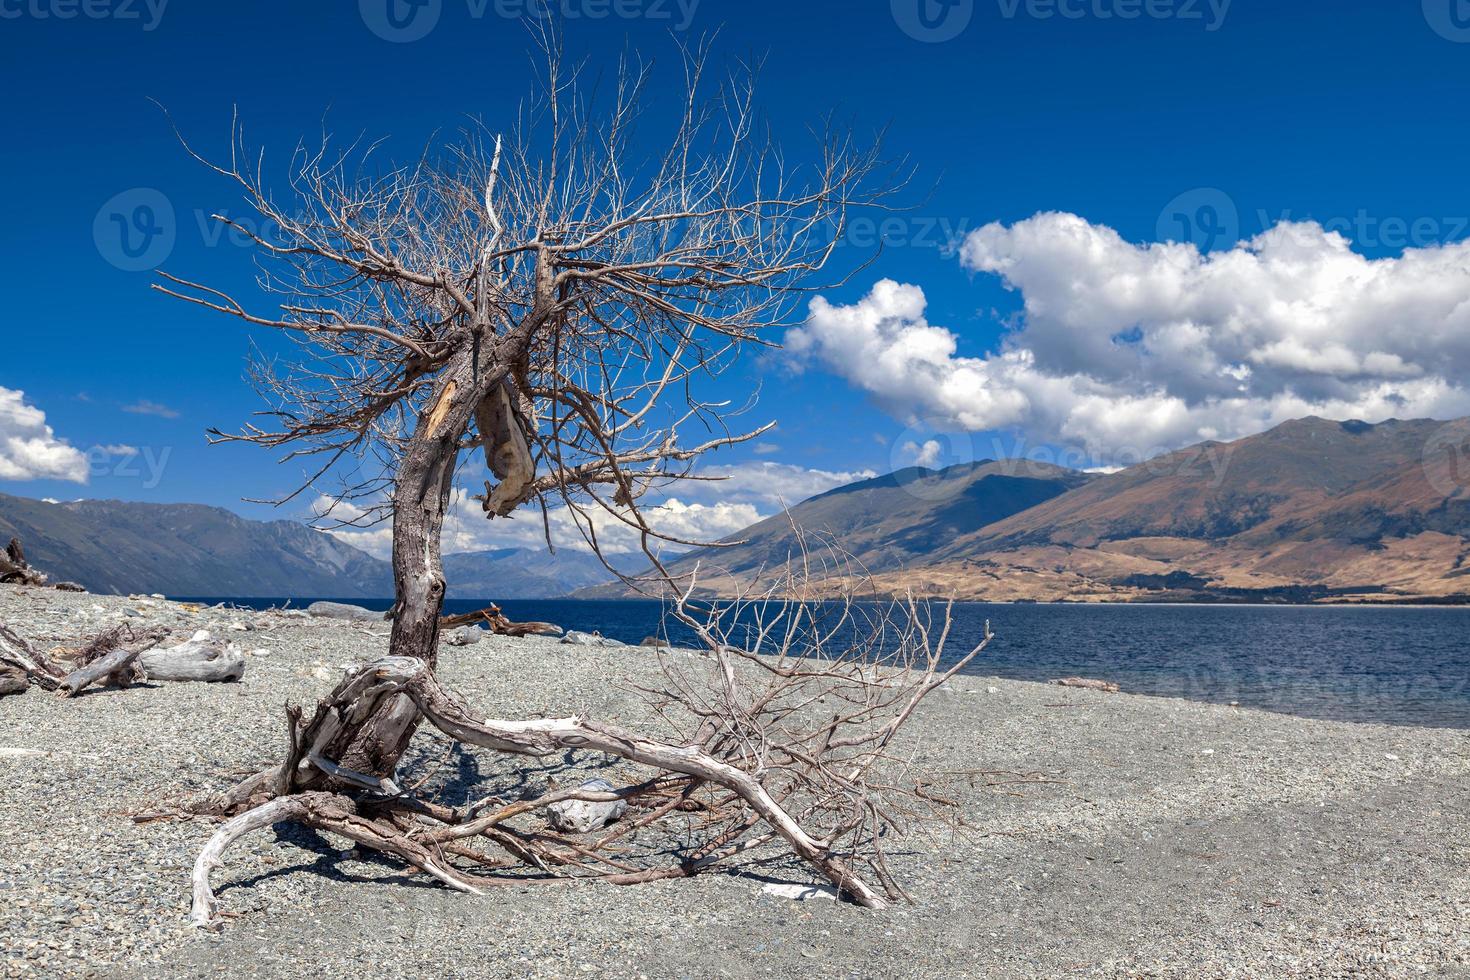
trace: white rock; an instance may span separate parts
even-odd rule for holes
[[[449,632],[443,637],[444,642],[452,646],[460,647],[477,644],[482,640],[485,631],[477,627],[463,627]]]
[[[626,645],[614,640],[598,635],[575,631],[568,631],[559,641],[564,644],[594,647],[621,647]]]
[[[600,828],[621,818],[629,808],[624,800],[609,802],[594,802],[578,800],[567,800],[547,806],[548,820],[555,829],[566,832],[586,833]],[[593,791],[610,792],[616,788],[604,779],[594,779],[583,783],[580,788]]]
[[[838,896],[836,889],[831,886],[823,885],[811,885],[776,883],[764,884],[762,892],[795,901],[803,901],[816,899],[837,900]]]

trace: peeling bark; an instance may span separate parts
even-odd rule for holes
[[[476,407],[475,418],[488,468],[501,481],[495,487],[486,482],[486,494],[482,504],[484,511],[492,517],[507,517],[530,498],[535,480],[535,466],[522,425],[516,414],[508,384],[502,383],[494,387]]]

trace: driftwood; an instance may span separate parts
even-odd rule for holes
[[[1053,683],[1060,686],[1101,691],[1108,693],[1117,693],[1121,690],[1117,683],[1100,680],[1075,677],[1055,679]]]
[[[509,620],[498,606],[492,605],[483,609],[468,613],[442,617],[440,621],[440,629],[452,629],[468,625],[483,626],[498,635],[518,637],[529,635],[561,635],[563,630],[554,624],[539,622],[516,623]]]
[[[380,613],[355,605],[326,601],[317,601],[308,606],[304,613],[310,617],[381,623],[390,618],[390,614]]]
[[[22,693],[26,691],[30,684],[29,675],[18,667],[4,663],[0,663],[0,696]]]
[[[21,674],[42,689],[55,691],[64,697],[73,697],[89,686],[99,683],[109,686],[125,686],[141,680],[143,676],[136,663],[139,657],[162,641],[168,632],[161,628],[139,631],[130,626],[117,627],[101,634],[69,657],[69,664],[54,660],[39,652],[12,630],[0,624],[0,667],[8,675]]]
[[[21,543],[18,538],[12,538],[4,553],[0,557],[0,584],[17,584],[37,586],[44,586],[47,582],[47,576],[29,566]]]
[[[889,871],[884,851],[912,823],[942,820],[954,804],[933,789],[937,778],[920,774],[890,745],[928,694],[975,660],[991,637],[957,657],[944,654],[951,614],[946,606],[940,619],[913,599],[876,613],[869,605],[748,601],[723,618],[696,619],[682,600],[675,614],[704,650],[699,658],[652,651],[663,671],[657,686],[639,689],[661,721],[660,731],[635,731],[580,714],[561,718],[487,719],[441,683],[422,659],[390,656],[351,669],[311,715],[288,706],[285,756],[193,812],[228,819],[202,850],[194,870],[192,923],[205,927],[219,914],[208,876],[228,847],[245,834],[283,820],[338,834],[420,870],[453,889],[475,895],[504,882],[590,880],[626,885],[689,876],[728,865],[750,849],[772,844],[794,854],[849,900],[874,910],[907,896]],[[590,751],[638,772],[629,785],[587,781],[526,798],[517,787],[481,790],[479,802],[461,808],[420,797],[397,779],[349,763],[366,727],[398,703],[454,741],[514,756],[549,758]],[[755,618],[749,653],[722,631]],[[844,644],[829,655],[825,643]]]
[[[151,650],[140,658],[139,664],[149,680],[218,682],[237,681],[243,677],[246,665],[244,657],[238,649],[212,638],[208,631],[199,631],[189,640],[173,648]]]

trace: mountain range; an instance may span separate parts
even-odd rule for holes
[[[700,591],[727,595],[769,580],[804,548],[827,589],[929,594],[1000,601],[1267,600],[1463,600],[1470,591],[1470,420],[1359,422],[1305,418],[1232,442],[1205,442],[1110,474],[1087,473],[1030,460],[979,461],[937,471],[916,467],[832,489],[670,565],[676,575],[698,571]],[[212,506],[105,501],[49,502],[0,495],[0,538],[21,537],[33,566],[98,592],[157,592],[174,595],[378,598],[392,594],[390,566],[336,537],[291,521],[256,522]],[[451,598],[611,598],[630,594],[594,557],[580,552],[508,549],[445,556]]]
[[[1084,474],[1038,463],[984,462],[938,471],[910,470],[832,491],[674,563],[672,571],[685,575],[698,567],[701,588],[720,595],[765,578],[799,550],[793,523],[812,541],[829,540],[866,573],[856,587],[895,595],[907,591],[975,600],[1340,599],[1459,599],[1470,590],[1470,420],[1361,422],[1305,418],[1229,443],[1207,442],[1109,474]],[[833,576],[831,589],[852,584],[850,576]],[[614,594],[608,586],[587,595]]]
[[[161,504],[90,500],[59,503],[0,494],[0,538],[20,537],[31,565],[47,573],[53,582],[74,581],[97,593],[160,593],[171,596],[384,598],[393,594],[391,565],[334,536],[293,521],[254,522],[222,508],[193,504]],[[596,557],[563,549],[555,555],[528,548],[447,555],[444,561],[451,599],[499,599],[556,597],[612,578]]]

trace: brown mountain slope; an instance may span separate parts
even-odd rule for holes
[[[884,588],[926,588],[974,598],[1107,599],[1265,590],[1344,591],[1388,597],[1443,597],[1470,592],[1470,470],[1462,451],[1470,441],[1470,421],[1394,420],[1375,425],[1308,418],[1229,444],[1207,443],[1101,478],[1058,498],[960,538],[936,553],[921,575],[883,577]]]
[[[698,565],[701,588],[722,592],[734,591],[741,584],[766,580],[799,551],[793,523],[810,536],[809,544],[815,549],[833,541],[844,554],[871,572],[897,572],[926,562],[957,537],[1044,502],[1089,482],[1089,475],[1049,464],[1018,460],[986,461],[936,471],[915,467],[838,488],[809,499],[726,540],[741,543],[694,552],[669,565],[676,575],[690,574]],[[626,593],[625,587],[613,586],[579,593],[583,597],[609,597]]]
[[[1376,600],[1470,598],[1470,421],[1392,420],[1378,424],[1305,418],[1232,443],[1206,442],[1094,480],[1075,472],[1029,464],[987,462],[940,472],[909,470],[835,490],[734,536],[748,543],[686,557],[674,569],[686,573],[699,561],[703,586],[725,594],[785,561],[794,549],[790,523],[829,537],[873,574],[861,583],[830,580],[832,592],[846,585],[982,600],[1292,599],[1369,598]]]
[[[1217,541],[1247,532],[1257,526],[1316,511],[1351,489],[1420,463],[1426,442],[1444,424],[1425,420],[1369,425],[1309,418],[1285,423],[1264,433],[1229,443],[1205,443],[1172,453],[1101,478],[1076,491],[961,538],[936,558],[1010,546],[1057,544],[1091,547],[1102,541],[1158,536]]]

